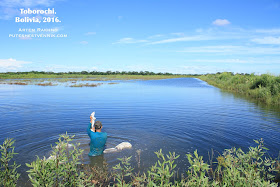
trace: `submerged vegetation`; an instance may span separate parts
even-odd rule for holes
[[[82,84],[76,84],[68,86],[71,87],[96,87],[101,85],[104,83],[90,84],[88,83],[84,84],[80,83]]]
[[[234,74],[230,72],[224,72],[222,73],[212,74],[208,74],[200,76],[200,79],[212,85],[225,90],[242,94],[248,96],[252,98],[270,105],[280,105],[280,76],[275,76],[267,74],[258,75],[252,74]]]
[[[248,152],[235,148],[227,149],[214,160],[213,153],[208,164],[204,161],[202,156],[199,156],[197,150],[192,154],[186,154],[189,166],[180,177],[176,175],[176,161],[179,156],[174,153],[170,153],[166,155],[160,150],[155,153],[158,158],[157,162],[145,172],[139,173],[135,173],[133,168],[130,163],[132,157],[119,158],[120,163],[113,167],[111,172],[106,165],[102,168],[81,164],[81,156],[84,151],[75,144],[70,150],[69,147],[73,137],[69,137],[67,134],[61,135],[56,147],[52,147],[52,151],[50,159],[42,158],[38,158],[30,164],[26,164],[30,169],[28,170],[29,182],[34,186],[115,186],[148,186],[152,187],[159,186],[165,186],[169,187],[174,186],[276,186],[278,185],[277,176],[280,172],[280,164],[279,159],[273,159],[267,154],[267,150],[262,139],[255,141],[257,147],[250,147]],[[16,186],[19,175],[16,170],[19,166],[15,164],[11,165],[9,164],[14,154],[13,141],[7,138],[1,147],[1,159],[0,182],[0,186]]]
[[[39,83],[34,85],[43,86],[54,86],[56,85],[51,82],[46,82],[48,83]]]

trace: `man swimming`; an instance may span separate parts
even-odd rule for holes
[[[100,155],[103,153],[105,146],[107,138],[107,133],[105,132],[101,132],[102,128],[103,127],[101,122],[99,121],[94,122],[95,120],[94,114],[90,116],[90,123],[87,129],[87,132],[89,136],[91,141],[90,142],[90,151],[88,155],[91,156],[95,156]]]

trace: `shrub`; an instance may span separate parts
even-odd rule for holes
[[[154,186],[154,185],[161,186],[169,186],[173,183],[170,182],[170,180],[174,175],[174,169],[176,168],[177,164],[174,164],[174,162],[179,156],[180,155],[176,155],[175,152],[171,153],[170,151],[169,154],[165,156],[162,152],[161,148],[158,152],[155,152],[159,160],[155,164],[155,165],[151,167],[150,171],[148,171],[148,184]]]
[[[234,148],[228,149],[224,151],[223,156],[218,157],[217,162],[218,165],[215,174],[216,179],[219,183],[219,185],[224,186],[277,186],[277,184],[272,182],[275,177],[277,170],[276,168],[277,164],[276,160],[270,159],[272,158],[267,157],[266,152],[267,148],[264,146],[263,139],[254,141],[258,144],[256,147],[250,147],[248,152],[246,153],[239,149]]]
[[[3,143],[3,145],[0,145],[1,156],[0,175],[0,186],[9,187],[17,186],[16,185],[20,174],[17,173],[17,168],[21,166],[19,164],[18,166],[15,162],[11,165],[10,163],[16,153],[15,154],[14,149],[15,148],[13,145],[15,141],[12,139],[7,138]]]
[[[207,82],[212,85],[223,89],[228,91],[240,93],[251,97],[259,101],[263,102],[267,104],[280,105],[280,76],[275,76],[267,74],[258,75],[250,74],[237,74],[233,75],[232,73],[226,72],[222,73],[210,74],[200,76],[200,80],[201,79]]]
[[[91,181],[91,176],[86,176],[84,172],[79,170],[78,167],[79,161],[82,154],[83,150],[79,149],[74,144],[73,149],[69,150],[71,140],[72,141],[74,136],[70,137],[66,134],[64,135],[60,135],[59,142],[56,142],[57,146],[52,148],[53,150],[50,159],[40,159],[38,156],[35,161],[30,164],[25,164],[31,169],[26,172],[30,173],[28,175],[33,186],[46,186],[44,187],[51,186],[67,186],[71,187],[80,186],[92,186]]]
[[[280,165],[279,160],[273,159],[267,154],[267,150],[262,139],[258,140],[253,140],[257,143],[257,147],[250,147],[248,152],[235,148],[227,149],[220,155],[216,158],[216,162],[210,161],[210,165],[204,161],[202,156],[199,156],[197,150],[192,154],[187,154],[189,165],[186,178],[183,174],[181,178],[175,176],[175,170],[177,166],[175,162],[178,157],[174,152],[164,155],[161,150],[155,152],[159,160],[146,172],[134,174],[130,162],[132,157],[119,158],[120,163],[113,167],[113,172],[108,172],[107,167],[101,168],[91,168],[79,166],[79,158],[83,151],[74,146],[72,150],[69,150],[69,144],[74,136],[70,137],[66,134],[60,136],[57,146],[53,148],[52,159],[37,159],[27,166],[31,168],[28,175],[33,186],[99,186],[118,186],[122,187],[129,186],[146,186],[150,187],[163,186],[167,187],[176,186],[244,186],[277,186],[275,179],[280,170]],[[0,184],[6,187],[11,186],[16,186],[19,175],[16,170],[19,166],[15,164],[10,167],[9,162],[13,157],[14,153],[13,140],[7,138],[1,147],[2,158],[1,159],[1,179]],[[213,160],[214,152],[211,156]]]

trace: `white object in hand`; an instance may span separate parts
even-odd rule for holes
[[[95,112],[92,112],[91,115],[92,119],[91,123],[92,121],[91,129],[92,127],[93,129],[94,125],[96,118],[93,116],[95,116]],[[92,132],[92,129],[91,130]],[[93,130],[93,132],[94,132],[94,131]]]
[[[95,116],[95,112],[92,112],[91,115],[92,119],[95,120],[96,120]]]

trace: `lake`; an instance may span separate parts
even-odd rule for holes
[[[86,129],[89,123],[89,117],[92,112],[96,111],[96,118],[102,122],[104,131],[108,133],[107,148],[113,147],[124,141],[128,141],[133,145],[132,149],[116,153],[106,154],[102,157],[110,167],[118,163],[117,157],[132,156],[132,164],[136,167],[137,150],[141,150],[140,171],[150,166],[157,160],[154,152],[162,149],[164,153],[175,152],[180,155],[177,163],[179,170],[186,171],[188,165],[185,153],[191,153],[197,149],[199,154],[204,156],[206,162],[208,159],[208,154],[213,148],[216,157],[222,150],[236,146],[248,151],[248,146],[255,146],[253,139],[263,138],[271,156],[278,156],[280,144],[280,122],[279,109],[265,109],[246,99],[233,94],[224,92],[196,78],[176,78],[178,79],[114,81],[119,84],[103,84],[97,87],[66,87],[62,85],[55,86],[15,85],[0,85],[0,138],[1,144],[6,137],[15,138],[15,151],[20,154],[15,156],[16,162],[22,165],[20,172],[26,170],[25,163],[29,163],[36,159],[36,154],[40,157],[49,156],[51,149],[50,145],[57,141],[59,134],[67,133],[75,135],[74,143],[80,143],[84,151],[84,163],[92,162],[87,155],[89,151],[89,139],[86,133]],[[25,173],[21,178],[26,178]]]

